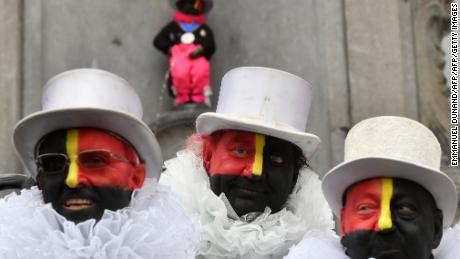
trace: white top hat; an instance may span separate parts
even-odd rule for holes
[[[230,129],[254,132],[276,137],[290,142],[300,147],[307,159],[311,158],[318,148],[320,141],[318,136],[305,132],[311,103],[311,89],[310,84],[298,76],[279,70],[261,67],[241,67],[230,70],[223,78],[216,112],[203,113],[196,119],[197,133],[208,135],[219,130]]]
[[[349,186],[364,179],[379,177],[391,177],[407,179],[419,184],[431,193],[439,209],[444,213],[444,226],[450,225],[454,218],[457,206],[457,193],[455,184],[446,174],[440,171],[441,151],[440,145],[433,133],[427,127],[416,121],[402,117],[382,116],[364,120],[355,125],[348,134],[345,141],[345,155],[344,162],[331,169],[323,178],[322,187],[325,197],[334,212],[338,216],[342,207],[342,196]]]
[[[14,145],[19,156],[28,171],[35,177],[37,173],[34,154],[36,144],[45,134],[61,129],[84,127],[92,127],[106,130],[116,133],[128,141],[137,151],[146,164],[147,176],[158,178],[161,172],[162,160],[160,147],[154,135],[146,124],[142,120],[143,111],[141,102],[137,94],[127,81],[116,75],[103,70],[91,69],[75,69],[56,75],[45,84],[42,95],[42,110],[34,113],[24,118],[16,124],[13,136]]]

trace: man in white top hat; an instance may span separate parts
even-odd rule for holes
[[[323,179],[322,187],[325,196],[335,215],[340,218],[341,246],[337,237],[330,237],[317,233],[308,233],[300,244],[292,249],[288,258],[312,258],[391,259],[401,258],[412,259],[451,259],[460,257],[459,253],[452,250],[458,244],[442,245],[434,254],[432,250],[439,246],[445,228],[451,224],[454,218],[457,206],[457,192],[453,181],[444,173],[440,171],[441,153],[440,145],[433,133],[423,125],[413,120],[401,117],[385,116],[367,119],[357,124],[350,131],[345,142],[345,161],[328,172]],[[449,243],[448,239],[442,242]]]
[[[328,232],[333,228],[332,215],[320,190],[320,182],[317,175],[305,164],[317,150],[320,141],[317,136],[305,132],[311,100],[311,89],[309,84],[297,76],[278,70],[259,67],[241,67],[229,71],[223,78],[216,112],[204,113],[197,118],[197,134],[189,140],[186,148],[177,154],[178,157],[166,162],[166,170],[162,175],[160,182],[170,185],[181,198],[186,209],[191,213],[197,212],[201,215],[202,229],[202,241],[198,256],[208,258],[280,258],[287,254],[289,247],[298,242],[309,228]]]
[[[42,101],[43,109],[24,118],[15,126],[13,139],[16,150],[25,167],[37,182],[38,186],[22,190],[20,194],[12,194],[0,201],[0,258],[193,258],[199,241],[199,225],[197,219],[186,215],[179,203],[169,190],[157,184],[162,164],[161,151],[154,135],[142,120],[142,106],[139,98],[132,87],[123,79],[109,72],[93,69],[78,69],[61,73],[47,82],[43,90]]]

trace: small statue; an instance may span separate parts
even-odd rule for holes
[[[190,102],[197,103],[203,103],[207,102],[205,93],[210,91],[210,68],[209,61],[215,50],[215,45],[212,31],[205,23],[205,13],[209,12],[213,4],[212,0],[170,0],[171,4],[179,11],[175,12],[173,20],[164,27],[156,36],[153,43],[156,48],[169,56],[169,61],[170,69],[169,74],[171,86],[176,95],[175,104],[180,105]]]

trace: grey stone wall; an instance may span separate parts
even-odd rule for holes
[[[299,75],[312,84],[314,97],[307,130],[322,138],[322,148],[311,164],[321,175],[343,159],[343,141],[348,129],[360,120],[377,115],[402,115],[420,120],[434,130],[442,143],[447,143],[444,130],[444,119],[447,115],[444,93],[440,90],[443,83],[440,73],[437,39],[444,33],[442,23],[446,16],[445,6],[449,0],[394,0],[376,1],[342,0],[214,0],[215,6],[207,18],[207,23],[214,31],[217,49],[212,61],[213,105],[217,99],[220,81],[224,73],[232,68],[245,65],[274,67]],[[138,91],[144,105],[144,119],[157,132],[166,156],[171,157],[187,135],[193,131],[194,112],[177,113],[172,107],[172,101],[162,87],[168,59],[152,47],[152,38],[171,19],[174,11],[165,0],[32,0],[28,1],[0,0],[0,109],[0,141],[1,149],[0,172],[21,171],[15,158],[10,139],[13,126],[18,119],[40,109],[41,86],[52,76],[66,70],[83,67],[95,67],[111,71],[127,79]],[[448,172],[453,168],[443,167]]]
[[[137,90],[141,96],[145,111],[144,118],[147,123],[153,124],[167,111],[171,110],[171,101],[162,88],[163,79],[167,66],[167,58],[151,46],[152,39],[163,26],[172,19],[173,11],[167,1],[147,0],[101,0],[97,1],[85,0],[43,0],[41,1],[25,1],[25,26],[24,96],[24,115],[40,109],[39,97],[42,85],[52,76],[68,69],[93,66],[111,71],[127,79]],[[314,99],[308,126],[308,130],[320,136],[323,141],[323,149],[312,163],[319,172],[324,172],[331,166],[330,149],[328,84],[338,85],[342,92],[346,87],[345,67],[345,56],[343,46],[343,26],[342,5],[340,1],[289,0],[281,1],[253,0],[215,0],[215,6],[208,16],[207,24],[214,30],[217,47],[217,51],[212,60],[212,82],[214,93],[213,103],[216,103],[221,78],[226,71],[237,66],[266,66],[285,70],[303,77],[313,85]]]
[[[353,124],[369,117],[381,115],[398,115],[417,119],[416,83],[415,79],[412,34],[412,26],[409,2],[397,0],[376,1],[346,0],[345,15],[347,42],[348,69],[350,90],[350,105]]]
[[[10,172],[18,172],[20,168],[15,155],[11,140],[12,131],[15,123],[19,119],[21,110],[21,62],[22,50],[21,46],[22,10],[22,6],[21,1],[13,0],[0,0],[0,173]]]

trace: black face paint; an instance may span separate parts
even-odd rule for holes
[[[69,188],[64,183],[64,179],[60,180],[54,179],[47,179],[42,181],[41,187],[43,192],[44,203],[51,203],[53,208],[61,215],[67,219],[76,223],[82,222],[91,219],[100,220],[103,214],[105,209],[113,211],[123,208],[129,205],[132,191],[126,191],[121,189],[108,187],[103,187],[83,186],[75,188]],[[77,210],[68,208],[70,207],[65,205],[71,198],[78,199],[86,199],[91,201],[91,206]]]
[[[122,189],[113,187],[99,187],[87,185],[79,185],[75,188],[71,188],[66,185],[65,180],[67,176],[68,166],[62,171],[51,174],[43,172],[39,167],[38,172],[37,180],[39,187],[42,191],[43,197],[45,203],[51,203],[53,208],[61,215],[73,222],[78,223],[92,218],[99,220],[102,216],[105,209],[114,211],[128,206],[131,199],[132,191]],[[61,130],[46,135],[39,143],[36,154],[37,155],[49,153],[55,153],[66,154],[66,130]],[[68,206],[74,201],[80,202],[85,201],[84,206]]]
[[[272,137],[267,136],[263,154],[263,170],[261,176],[246,176],[219,174],[210,176],[210,185],[212,190],[216,195],[225,194],[236,213],[241,216],[251,212],[263,212],[266,207],[269,207],[273,213],[280,211],[284,206],[296,182],[299,171],[299,167],[297,163],[298,156],[302,155],[298,148],[294,145],[286,141]]]
[[[346,254],[352,259],[367,259],[373,257],[377,259],[428,259],[433,258],[432,254],[432,250],[438,246],[442,236],[442,213],[437,208],[431,194],[419,185],[411,181],[400,179],[394,179],[394,192],[390,203],[393,226],[392,228],[381,231],[359,230],[350,232],[344,236],[341,241],[346,250]]]

